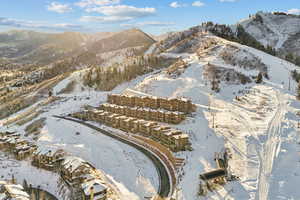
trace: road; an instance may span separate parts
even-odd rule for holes
[[[159,187],[157,193],[159,197],[164,198],[170,197],[172,195],[174,188],[174,183],[176,183],[175,172],[175,170],[171,169],[170,165],[162,155],[158,152],[145,144],[142,143],[145,143],[134,138],[125,137],[125,135],[116,134],[100,128],[98,127],[83,121],[76,119],[66,117],[58,116],[53,116],[53,117],[66,120],[76,122],[74,123],[79,123],[92,129],[95,130],[100,133],[115,139],[121,142],[131,146],[141,152],[151,160],[155,166],[159,177],[160,178],[159,183]]]
[[[286,110],[286,106],[287,104],[283,96],[278,91],[277,93],[277,109],[273,117],[270,121],[268,125],[267,134],[267,138],[263,145],[259,154],[260,160],[260,169],[258,183],[258,192],[256,196],[256,199],[263,200],[267,200],[268,198],[270,177],[272,172],[274,160],[276,155],[276,153],[280,147],[280,139],[282,130],[281,129],[281,123],[283,119]]]
[[[29,193],[31,199],[37,199],[52,200],[58,200],[55,196],[46,191],[39,188],[31,188],[26,191]]]

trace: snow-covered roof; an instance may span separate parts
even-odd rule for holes
[[[106,190],[107,190],[107,186],[105,186],[103,182],[99,179],[94,179],[92,180],[81,184],[81,186],[84,191],[85,195],[90,195],[91,193],[91,188],[93,187],[94,194],[97,193],[102,192]]]
[[[65,166],[63,167],[70,170],[70,172],[72,172],[77,169],[81,166],[84,166],[91,167],[91,165],[89,163],[82,159],[78,157],[72,156],[67,156],[67,158],[66,156],[62,165]]]
[[[174,137],[176,139],[188,139],[189,138],[188,134],[182,134],[178,135],[171,136]]]
[[[43,155],[52,156],[53,156],[59,152],[63,152],[63,150],[53,146],[44,146],[42,145],[37,148],[39,149],[37,149],[35,154]]]
[[[2,182],[4,183],[1,183],[4,190],[7,194],[0,194],[0,199],[8,199],[25,200],[29,200],[30,198],[30,196],[25,192],[23,187],[21,185],[17,185],[9,184]]]

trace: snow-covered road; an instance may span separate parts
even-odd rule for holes
[[[287,108],[287,104],[285,99],[281,92],[277,92],[277,109],[273,117],[270,121],[268,125],[267,133],[267,137],[266,141],[264,141],[263,145],[259,154],[260,162],[260,167],[258,183],[258,192],[255,199],[263,200],[267,200],[268,198],[270,178],[272,174],[273,163],[277,153],[278,153],[280,146],[281,128],[281,124],[285,113]]]

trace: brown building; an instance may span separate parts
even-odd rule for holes
[[[178,112],[155,110],[148,108],[139,108],[135,107],[133,108],[126,106],[121,106],[109,104],[103,104],[99,107],[104,110],[93,110],[85,111],[81,113],[77,113],[72,116],[85,120],[90,120],[99,122],[111,127],[119,129],[123,131],[138,134],[151,138],[156,141],[161,143],[169,148],[173,151],[177,151],[186,150],[190,145],[188,141],[189,137],[181,131],[172,128],[168,126],[159,125],[158,123],[150,120],[153,120],[176,124],[180,123],[185,118],[185,114]],[[120,111],[124,111],[125,115],[116,112]],[[111,98],[116,98],[115,102],[118,98],[122,98],[118,96]],[[125,102],[130,102],[127,98]]]
[[[63,159],[66,154],[62,149],[58,149],[48,148],[39,147],[34,153],[33,155],[32,164],[35,166],[51,171],[57,169],[60,163]]]
[[[178,124],[184,120],[185,120],[186,116],[184,113],[180,112],[176,112],[160,110],[156,110],[148,108],[129,107],[127,106],[120,106],[112,104],[106,104],[108,103],[100,105],[100,109],[101,109],[108,112],[111,112],[122,115],[125,115],[129,117],[134,117],[142,119],[156,121],[175,124]],[[96,110],[95,113],[92,115],[94,118],[94,114],[97,114]]]
[[[192,104],[191,100],[184,98],[173,98],[171,99],[154,97],[144,96],[145,97],[130,96],[111,94],[113,95],[108,95],[108,102],[112,104],[115,104],[124,106],[137,107],[157,109],[161,108],[166,110],[173,111],[178,111],[186,113],[190,113],[194,111],[194,107],[196,107]]]

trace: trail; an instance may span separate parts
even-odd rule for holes
[[[273,165],[277,150],[280,148],[280,139],[282,130],[281,127],[281,123],[283,119],[284,115],[286,111],[286,101],[281,93],[277,91],[277,109],[273,117],[270,121],[268,125],[267,134],[267,139],[260,148],[259,156],[260,160],[260,169],[258,179],[258,191],[256,195],[255,199],[260,200],[268,200],[269,186],[270,178],[272,173]]]

